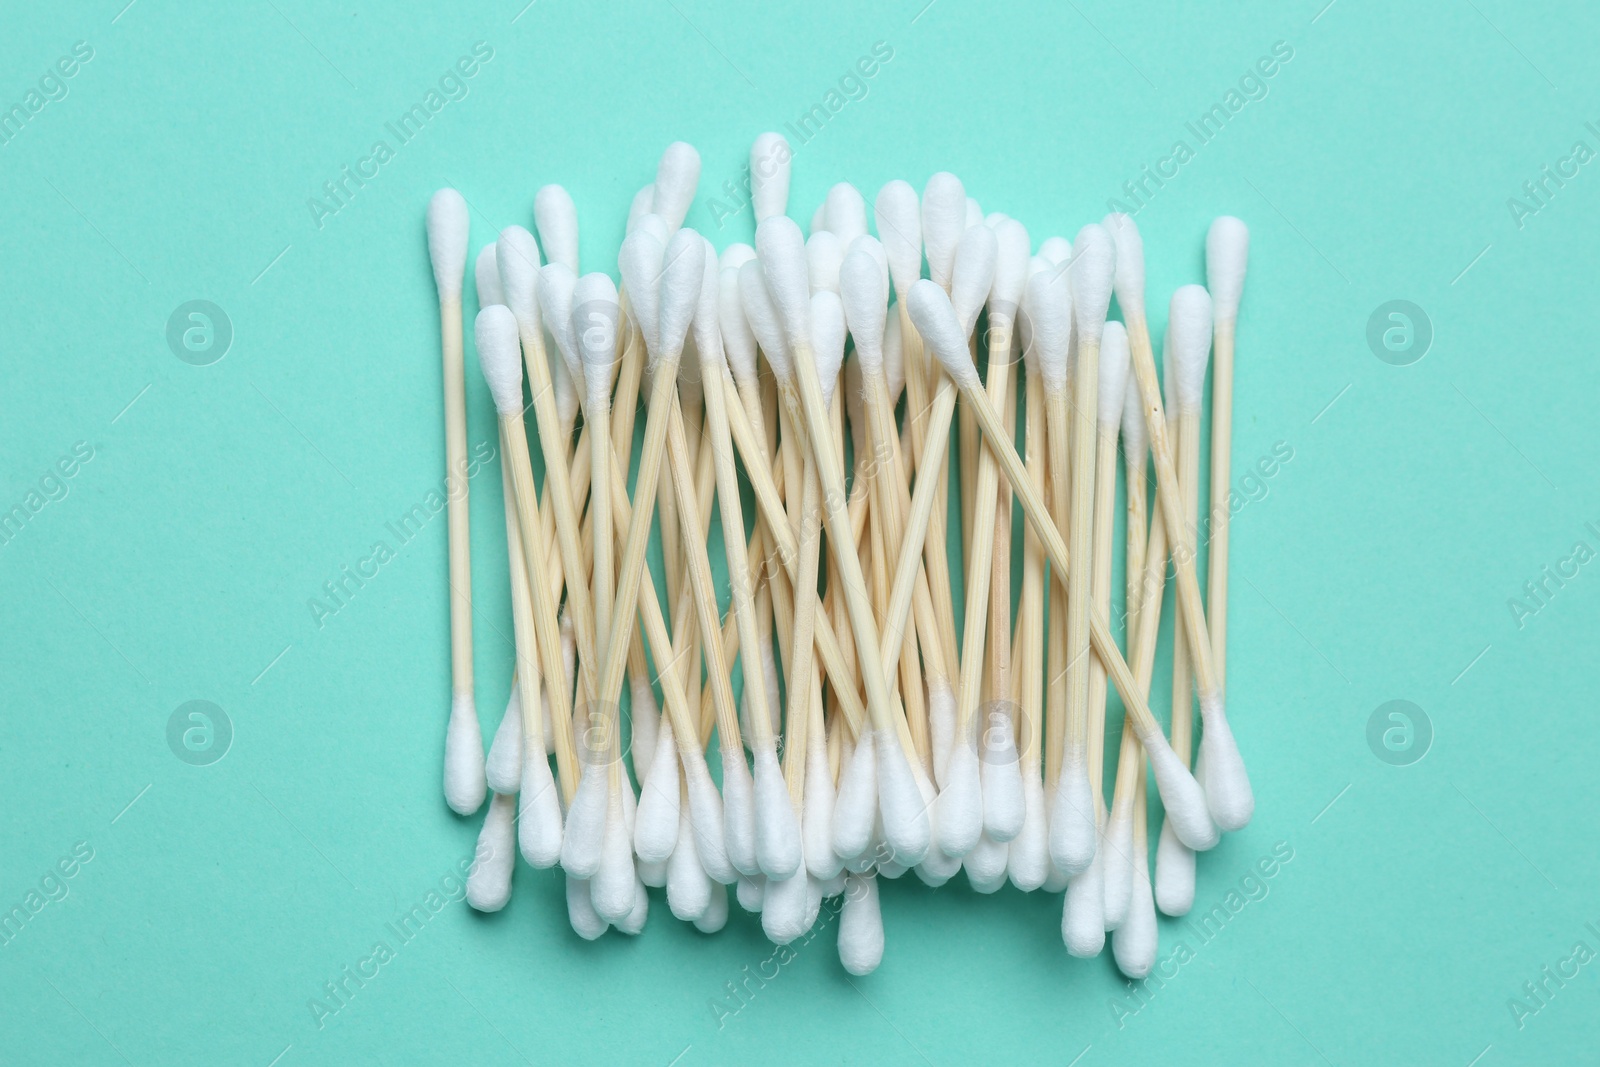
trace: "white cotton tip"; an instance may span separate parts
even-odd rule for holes
[[[1202,697],[1201,708],[1204,726],[1200,747],[1205,769],[1204,789],[1209,811],[1218,828],[1228,832],[1236,831],[1249,824],[1254,808],[1253,793],[1245,766],[1224,713],[1221,694]]]
[[[718,283],[718,319],[721,331],[725,356],[731,373],[738,385],[747,387],[757,381],[757,340],[746,317],[739,289],[739,268],[725,265],[720,269]]]
[[[444,188],[434,193],[427,208],[426,227],[429,252],[440,300],[459,299],[463,285],[470,225],[468,207],[463,197],[454,189]]]
[[[757,227],[755,243],[762,272],[773,305],[783,325],[785,334],[792,346],[801,347],[809,344],[809,302],[810,292],[805,244],[798,226],[785,216],[774,216],[761,222]]]
[[[1080,759],[1069,758],[1063,762],[1052,801],[1049,820],[1049,852],[1052,865],[1070,878],[1086,870],[1094,858],[1097,847],[1097,810],[1086,764]]]
[[[629,738],[626,744],[635,777],[642,790],[647,783],[651,767],[655,759],[660,728],[665,722],[657,707],[647,679],[636,678],[630,673],[629,680],[632,697],[629,719]]]
[[[1029,348],[1037,362],[1046,389],[1054,393],[1065,389],[1068,375],[1068,358],[1072,324],[1072,296],[1067,269],[1054,268],[1031,275],[1027,283],[1026,292],[1027,316],[1030,328]]]
[[[1148,428],[1144,411],[1142,397],[1136,381],[1129,381],[1124,388],[1124,402],[1121,419],[1122,448],[1125,456],[1142,472],[1147,461],[1147,436]]]
[[[891,304],[886,313],[886,324],[884,329],[882,347],[883,368],[888,388],[891,404],[897,403],[905,384],[904,344],[900,317],[895,306]]]
[[[1104,897],[1104,916],[1107,929],[1115,929],[1121,926],[1127,916],[1136,867],[1144,858],[1135,855],[1132,804],[1130,800],[1120,808],[1113,807],[1106,829],[1104,841],[1106,852],[1103,862],[1105,884]]]
[[[810,235],[806,242],[807,265],[811,292],[830,291],[836,293],[840,291],[840,270],[844,254],[844,247],[836,235],[828,231],[819,231]]]
[[[804,921],[804,929],[807,933],[813,928],[820,913],[823,891],[822,883],[815,879],[807,876],[806,881],[807,888],[806,903],[806,911]]]
[[[450,808],[459,815],[471,814],[480,808],[486,795],[485,761],[480,727],[472,693],[458,693],[453,696],[446,737],[444,766],[444,794]]]
[[[833,233],[843,247],[847,247],[859,237],[867,233],[867,213],[863,195],[849,182],[840,182],[830,188],[825,201],[825,216],[827,229]]]
[[[703,934],[714,934],[723,929],[729,916],[728,895],[726,889],[714,883],[709,886],[710,891],[706,909],[692,923]]]
[[[566,879],[566,894],[570,923],[577,934],[585,940],[594,941],[606,932],[610,926],[594,909],[589,881],[568,875]]]
[[[739,241],[726,247],[722,252],[718,261],[719,270],[725,271],[731,269],[737,271],[746,263],[757,259],[755,249],[750,245]]]
[[[844,860],[853,860],[867,851],[877,811],[877,763],[872,731],[864,731],[841,771],[831,827],[832,850]]]
[[[874,740],[877,762],[878,806],[885,837],[895,860],[903,866],[910,867],[920,862],[929,850],[931,830],[927,804],[905,753],[896,734],[891,730],[880,730]]]
[[[684,769],[691,824],[694,830],[696,847],[702,866],[713,879],[724,884],[731,883],[736,876],[730,863],[724,840],[725,824],[723,801],[698,750],[693,748],[694,755],[685,762]]]
[[[700,368],[686,370],[680,366],[680,393],[686,376],[691,380],[696,393],[702,390],[706,374],[716,374],[719,380],[726,370],[719,309],[720,293],[719,269],[715,250],[708,239],[702,238],[704,255],[702,279],[697,298],[692,327],[695,350]]]
[[[875,258],[863,248],[856,248],[846,256],[840,270],[840,292],[845,316],[864,374],[875,376],[884,372],[884,354],[883,343],[887,310],[887,288],[883,282],[882,272]]]
[[[779,381],[789,381],[792,376],[792,366],[787,339],[781,319],[768,291],[760,263],[752,260],[739,269],[738,283],[741,302],[746,321]]]
[[[840,299],[834,292],[823,290],[814,294],[811,303],[811,333],[815,371],[825,407],[831,406],[843,361],[846,331],[843,310]]]
[[[967,230],[958,243],[953,262],[950,286],[950,300],[966,336],[972,334],[979,313],[988,298],[995,279],[998,257],[998,243],[994,232],[985,227],[979,226]]]
[[[825,740],[814,735],[807,752],[803,818],[801,822],[805,868],[815,878],[825,881],[839,875],[842,864],[832,845],[832,830],[835,796],[834,782],[830,769]]]
[[[754,786],[757,834],[756,839],[757,858],[761,871],[771,879],[783,880],[791,877],[800,868],[803,860],[799,826],[781,768],[773,749],[757,749],[754,755]]]
[[[884,247],[896,291],[903,300],[914,282],[920,278],[922,265],[922,234],[921,211],[918,194],[908,182],[897,179],[884,184],[875,201],[875,216],[878,236]]]
[[[982,223],[984,225],[992,230],[998,230],[1000,224],[1010,217],[1002,212],[991,212],[984,216]]]
[[[675,231],[660,215],[652,213],[644,216],[639,220],[638,228],[643,231],[651,233],[660,243],[664,249]]]
[[[578,220],[574,202],[565,188],[556,184],[549,184],[540,188],[535,196],[534,213],[538,236],[548,262],[561,264],[574,274],[578,274],[579,262]]]
[[[602,764],[584,764],[574,798],[567,812],[560,862],[567,874],[586,879],[594,877],[600,865],[607,813],[607,768]]]
[[[912,287],[908,300],[910,316],[925,344],[958,386],[978,386],[979,377],[967,346],[967,334],[943,289],[931,280],[920,280]]]
[[[1038,252],[1038,256],[1054,266],[1062,266],[1070,263],[1072,256],[1072,243],[1062,236],[1053,236],[1042,242]]]
[[[639,877],[643,884],[650,888],[664,888],[667,884],[670,860],[651,863],[636,861],[636,869]]]
[[[694,921],[703,915],[710,903],[713,892],[713,883],[700,864],[688,812],[684,811],[680,813],[677,846],[673,851],[668,866],[666,889],[669,907],[674,917],[684,921]]]
[[[792,151],[786,139],[778,133],[766,132],[757,136],[750,150],[751,195],[757,222],[769,217],[786,213],[790,186]]]
[[[1125,921],[1116,929],[1112,937],[1113,958],[1122,974],[1132,980],[1142,979],[1150,973],[1155,961],[1158,944],[1158,935],[1156,913],[1148,872],[1144,857],[1140,855]]]
[[[1197,413],[1201,406],[1206,372],[1211,347],[1213,323],[1211,298],[1203,286],[1190,284],[1180,287],[1171,298],[1168,327],[1180,410],[1185,413]]]
[[[625,234],[633,234],[644,217],[654,214],[654,200],[655,188],[653,182],[639,189],[631,202],[625,229]]]
[[[1104,899],[1104,879],[1101,858],[1106,850],[1102,848],[1096,851],[1096,859],[1088,868],[1070,878],[1067,882],[1063,916],[1062,937],[1070,955],[1079,958],[1093,958],[1101,953],[1105,940]]]
[[[1075,239],[1071,266],[1074,319],[1077,334],[1082,340],[1098,343],[1106,318],[1113,289],[1116,260],[1116,246],[1107,232],[1100,224],[1091,223],[1082,228]]]
[[[878,266],[882,288],[887,302],[890,282],[890,277],[887,253],[879,240],[871,235],[863,233],[854,238],[845,248],[846,256],[854,252],[863,252],[871,257]]]
[[[1016,219],[1002,218],[993,229],[997,244],[996,268],[989,298],[991,320],[1002,319],[1009,328],[1016,319],[1023,297],[1029,271],[1030,253],[1029,235],[1025,227]]]
[[[1195,851],[1205,851],[1215,846],[1219,839],[1219,832],[1208,810],[1206,793],[1165,741],[1150,737],[1144,745],[1168,821],[1181,841]]]
[[[510,898],[516,852],[515,833],[516,799],[512,796],[497,793],[492,799],[478,838],[475,864],[467,878],[466,899],[470,906],[481,912],[495,912],[504,908]]]
[[[659,334],[661,287],[660,283],[665,251],[664,243],[650,229],[640,226],[625,238],[619,251],[618,262],[623,287],[627,292],[632,314],[638,324],[649,352],[653,354],[659,349]]]
[[[1154,887],[1154,901],[1163,914],[1174,917],[1186,916],[1193,906],[1195,894],[1195,853],[1181,843],[1168,820],[1164,820],[1157,847]]]
[[[1007,863],[1007,873],[1013,885],[1022,892],[1031,892],[1043,885],[1050,873],[1046,803],[1042,781],[1035,772],[1024,777],[1025,813],[1021,832],[1010,842]]]
[[[737,880],[736,896],[740,907],[751,914],[759,914],[763,906],[766,879],[763,875],[748,876],[740,875]]]
[[[617,358],[617,339],[621,323],[618,293],[612,279],[604,272],[593,272],[578,278],[572,296],[571,333],[580,362],[589,402],[608,401],[613,368]]]
[[[1233,322],[1237,317],[1248,260],[1249,238],[1248,228],[1242,220],[1231,216],[1221,216],[1214,220],[1208,231],[1206,245],[1207,267],[1207,285],[1215,304],[1215,317],[1218,322]]]
[[[504,303],[503,293],[499,278],[496,257],[496,245],[491,243],[481,248],[475,263],[474,274],[480,308]]]
[[[1062,893],[1067,889],[1070,879],[1066,875],[1051,867],[1041,887],[1041,891],[1049,894]]]
[[[1145,318],[1144,292],[1145,286],[1145,270],[1142,238],[1131,216],[1116,212],[1106,215],[1101,226],[1111,235],[1115,248],[1114,291],[1125,318]]]
[[[493,738],[485,765],[485,777],[488,787],[497,793],[515,794],[520,786],[523,758],[523,736],[520,695],[517,686],[513,685],[505,712]]]
[[[939,795],[937,808],[938,814],[939,848],[950,856],[964,856],[976,845],[983,828],[982,796],[977,753],[973,744],[958,738],[949,756],[946,773],[946,781]]]
[[[998,844],[1008,842],[1021,832],[1026,807],[1012,717],[1004,710],[991,706],[979,740],[981,746],[980,773],[985,834]]]
[[[761,873],[757,849],[756,809],[752,776],[741,750],[729,746],[721,751],[723,793],[721,799],[723,837],[727,866],[739,875],[752,876]],[[709,864],[707,868],[714,878],[727,884]]]
[[[599,867],[591,882],[591,889],[597,914],[615,924],[626,918],[633,907],[636,876],[631,845],[624,816],[621,797],[617,796],[609,800]]]
[[[648,773],[642,785],[634,831],[634,849],[643,862],[660,862],[669,858],[678,842],[681,811],[677,753],[670,723],[662,723]]]
[[[701,160],[698,152],[687,143],[679,141],[671,144],[665,149],[660,159],[654,189],[654,210],[674,231],[681,226],[693,201],[701,171]]]
[[[1115,430],[1122,419],[1129,372],[1131,365],[1126,330],[1121,322],[1111,321],[1106,324],[1102,337],[1097,382],[1099,394],[1098,401],[1098,419],[1101,430]]]
[[[819,204],[811,217],[807,232],[813,234],[825,231],[827,227],[826,218],[826,205],[825,201]]]
[[[974,198],[968,196],[966,202],[965,226],[969,229],[975,226],[984,226],[986,217],[979,202]]]
[[[502,230],[496,244],[495,258],[500,281],[500,292],[503,302],[511,309],[524,333],[536,337],[541,327],[541,318],[537,295],[537,290],[541,263],[539,250],[532,234],[520,226],[511,226]]]
[[[863,976],[875,970],[881,962],[884,946],[884,933],[876,878],[868,874],[850,876],[846,881],[838,939],[838,949],[841,963],[851,975]]]
[[[563,264],[552,262],[541,268],[538,292],[544,325],[556,343],[557,352],[570,382],[583,382],[583,373],[572,327],[572,319],[577,276]]]
[[[681,355],[687,334],[699,302],[699,297],[704,281],[705,242],[696,231],[681,228],[672,237],[665,250],[662,266],[658,340],[662,358],[675,359]]]
[[[525,860],[535,869],[546,869],[559,863],[562,841],[562,819],[559,794],[546,754],[542,752],[525,752],[518,797],[519,811],[517,822],[518,847]]]
[[[962,860],[972,890],[981,894],[990,894],[996,892],[1005,884],[1008,861],[1009,847],[1008,843],[996,841],[984,833],[974,847]]]
[[[954,744],[957,715],[956,695],[947,680],[941,679],[930,679],[927,686],[929,726],[934,775],[941,788],[947,780],[948,759]]]
[[[967,227],[967,196],[960,180],[948,172],[933,174],[924,188],[921,205],[921,228],[929,266],[930,277],[943,288],[949,289],[956,247]]]
[[[785,879],[769,878],[765,888],[761,913],[763,933],[775,944],[786,945],[805,933],[809,876],[802,870]]]
[[[642,880],[635,878],[633,907],[623,919],[614,924],[618,932],[628,936],[635,936],[642,932],[647,921],[649,910],[649,896]]]
[[[475,322],[475,337],[480,366],[490,388],[498,413],[502,416],[516,416],[522,411],[522,369],[520,343],[516,319],[506,305],[492,305],[479,312]]]
[[[849,875],[841,870],[841,872],[828,879],[818,881],[821,893],[824,898],[828,898],[840,896],[845,892]]]

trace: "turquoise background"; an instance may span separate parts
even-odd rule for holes
[[[9,109],[79,40],[94,55],[0,152],[0,511],[19,503],[78,441],[94,455],[0,552],[0,707],[4,707],[0,911],[20,904],[80,841],[94,855],[0,952],[0,1059],[9,1064],[694,1063],[1038,1063],[1551,1064],[1593,1055],[1600,996],[1591,962],[1518,1027],[1507,1001],[1598,933],[1593,669],[1600,577],[1589,563],[1520,627],[1507,602],[1582,543],[1600,547],[1592,311],[1598,178],[1585,166],[1519,227],[1506,201],[1594,132],[1600,19],[1589,5],[1491,0],[1208,5],[816,3],[760,12],[725,0],[582,6],[552,0],[378,5],[279,0],[235,5],[113,0],[8,8],[0,17],[0,103]],[[471,852],[479,821],[449,814],[438,786],[448,680],[444,522],[433,522],[320,630],[306,603],[443,478],[436,312],[421,225],[428,194],[453,183],[473,206],[473,252],[507,223],[529,223],[534,189],[559,180],[578,201],[586,267],[612,269],[627,205],[668,140],[690,140],[705,158],[701,196],[688,220],[722,244],[751,235],[748,211],[717,228],[706,199],[739,170],[753,135],[799,117],[880,40],[894,56],[795,159],[793,212],[804,221],[829,185],[956,171],[985,207],[1022,218],[1037,241],[1089,221],[1279,40],[1294,57],[1140,212],[1157,337],[1173,287],[1203,278],[1204,227],[1220,212],[1246,218],[1253,238],[1238,357],[1235,475],[1283,441],[1294,455],[1234,521],[1229,707],[1257,789],[1256,821],[1200,860],[1197,911],[1217,903],[1276,847],[1294,856],[1209,944],[1163,920],[1163,958],[1185,939],[1195,953],[1134,1015],[1111,960],[1070,960],[1059,943],[1060,898],[894,883],[883,894],[889,949],[875,975],[847,979],[826,929],[722,1025],[711,1005],[773,954],[750,916],[710,939],[669,918],[659,896],[645,936],[583,944],[568,930],[558,874],[519,867],[511,906],[488,918],[453,902],[319,1030],[306,1004]],[[488,465],[472,492],[478,705],[489,735],[508,691],[511,650],[498,470]],[[480,40],[494,56],[410,144],[319,229],[306,204]],[[202,768],[175,759],[164,732],[174,708],[196,698],[222,706],[235,730],[226,758]],[[168,350],[167,317],[193,298],[219,303],[235,332],[225,359],[196,368]],[[1425,359],[1393,367],[1367,347],[1368,316],[1393,298],[1421,305],[1435,333]],[[1435,734],[1421,762],[1391,767],[1367,747],[1367,719],[1392,698],[1420,705]],[[493,440],[493,406],[468,354],[469,440]]]

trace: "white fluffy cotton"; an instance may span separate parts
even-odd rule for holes
[[[463,197],[455,189],[445,188],[434,193],[427,208],[426,229],[431,263],[441,301],[459,300],[463,285],[470,225],[468,207]]]
[[[1046,816],[1046,803],[1042,781],[1036,772],[1024,776],[1024,793],[1025,811],[1022,829],[1009,845],[1007,864],[1007,873],[1013,885],[1023,892],[1030,892],[1040,887],[1049,875],[1048,826]]]
[[[725,357],[735,382],[743,388],[756,383],[757,369],[757,340],[746,317],[739,289],[739,268],[725,265],[719,270],[718,317],[722,335]]]
[[[757,750],[754,754],[754,790],[756,817],[756,841],[757,859],[761,870],[769,879],[786,880],[800,870],[803,857],[798,823],[780,764],[771,748]]]
[[[653,214],[654,210],[655,189],[654,184],[650,183],[638,190],[631,202],[625,228],[625,234],[632,234],[638,227],[644,217]]]
[[[713,893],[713,884],[701,865],[688,812],[683,810],[679,816],[677,842],[668,864],[666,889],[669,908],[675,917],[684,921],[694,921],[701,917],[710,904]]]
[[[1106,854],[1103,861],[1105,887],[1103,904],[1106,928],[1112,929],[1120,928],[1127,915],[1132,892],[1135,868],[1144,859],[1134,855],[1133,801],[1130,797],[1123,804],[1113,807],[1105,832]]]
[[[835,794],[825,740],[818,731],[812,731],[807,748],[806,771],[803,817],[801,823],[803,850],[806,869],[815,879],[826,881],[839,874],[842,864],[832,845],[832,828]]]
[[[763,931],[774,944],[786,945],[805,933],[809,877],[804,870],[799,870],[786,879],[768,879],[764,892],[761,914]]]
[[[1219,839],[1218,829],[1207,808],[1207,797],[1199,784],[1179,760],[1166,741],[1157,731],[1148,738],[1141,737],[1168,819],[1180,839],[1194,851],[1205,851],[1215,846]]]
[[[1218,323],[1232,323],[1237,317],[1248,260],[1249,234],[1248,228],[1242,220],[1231,216],[1222,216],[1214,220],[1208,231],[1206,244],[1207,286],[1215,303],[1215,316]]]
[[[780,381],[789,381],[793,371],[788,342],[780,316],[768,290],[760,263],[752,260],[739,269],[738,284],[742,307],[747,323],[774,373]]]
[[[487,785],[497,793],[514,794],[518,791],[522,772],[523,731],[519,688],[513,684],[505,712],[493,738],[484,768]]]
[[[766,880],[764,876],[758,875],[748,877],[741,875],[737,881],[736,895],[741,908],[750,913],[757,914],[762,910]]]
[[[1139,980],[1148,975],[1154,965],[1158,944],[1158,930],[1152,891],[1145,856],[1138,856],[1126,917],[1113,935],[1113,957],[1119,969],[1128,979]]]
[[[1106,324],[1102,337],[1098,370],[1098,420],[1101,432],[1116,431],[1122,418],[1131,363],[1126,331],[1122,323],[1111,321]]]
[[[574,274],[578,274],[578,221],[574,203],[566,188],[556,184],[549,184],[540,188],[535,196],[534,210],[536,229],[548,262],[562,264]]]
[[[570,923],[578,936],[591,941],[597,939],[609,928],[609,924],[594,909],[589,881],[568,875],[566,879],[566,896]]]
[[[926,804],[911,766],[895,732],[890,729],[875,731],[874,746],[877,758],[878,805],[885,838],[897,862],[909,868],[921,861],[930,847],[930,827]]]
[[[1053,867],[1070,877],[1085,871],[1094,859],[1097,847],[1097,809],[1086,765],[1081,758],[1068,757],[1061,767],[1051,805],[1049,823],[1049,853]]]
[[[563,829],[558,788],[551,771],[547,756],[543,751],[529,751],[525,745],[523,766],[518,797],[519,811],[517,822],[518,847],[526,861],[537,870],[555,866],[560,858]]]
[[[930,679],[927,685],[929,728],[934,775],[941,788],[946,780],[949,754],[954,744],[957,714],[956,694],[946,679]]]
[[[670,721],[661,724],[649,769],[641,789],[634,831],[634,848],[640,860],[649,863],[666,861],[672,854],[679,838],[680,807],[679,764]]]
[[[720,800],[726,862],[736,874],[751,876],[761,873],[757,850],[756,810],[752,777],[741,750],[729,746],[721,751],[723,792]],[[709,864],[707,868],[716,880],[726,882]]]
[[[1058,392],[1066,388],[1068,369],[1068,356],[1072,325],[1072,295],[1068,270],[1059,268],[1053,268],[1031,274],[1026,285],[1026,306],[1029,325],[1030,350],[1037,361],[1046,390]]]
[[[541,260],[537,245],[532,234],[524,228],[513,225],[502,230],[496,243],[496,264],[500,280],[500,294],[504,302],[512,311],[523,334],[536,338],[541,328],[541,318],[537,295],[537,290]]]
[[[583,381],[583,374],[572,328],[572,317],[577,276],[563,264],[553,262],[541,267],[538,294],[544,325],[556,343],[557,353],[567,373],[569,383]]]
[[[830,188],[825,201],[825,216],[827,229],[835,235],[842,247],[848,248],[855,239],[867,233],[867,219],[866,206],[862,194],[849,182],[840,182]]]
[[[675,230],[681,226],[694,198],[701,170],[701,160],[698,152],[691,146],[682,141],[672,143],[665,149],[659,162],[654,189],[653,211],[666,221],[670,229]]]
[[[480,726],[472,693],[453,694],[445,746],[444,775],[444,791],[447,803],[456,814],[467,815],[480,809],[486,794],[485,764]]]
[[[699,917],[694,920],[694,925],[701,933],[712,934],[719,932],[726,924],[729,914],[728,893],[721,885],[712,883],[709,887],[709,896],[706,908]]]
[[[846,331],[843,310],[839,297],[831,291],[824,290],[813,294],[811,313],[811,333],[813,345],[814,371],[817,377],[824,407],[830,406],[839,380],[840,369],[843,363]]]
[[[971,889],[981,894],[989,894],[998,891],[1005,883],[1008,863],[1009,843],[996,841],[986,833],[980,835],[978,842],[963,858],[963,866],[967,873]]]
[[[614,282],[604,272],[592,272],[577,279],[572,295],[572,308],[570,333],[580,361],[589,403],[608,403],[613,367],[617,358],[617,339],[621,321],[618,295]]]
[[[604,764],[584,764],[577,791],[567,813],[560,864],[567,873],[583,879],[593,878],[600,865],[607,815],[607,770]]]
[[[963,856],[976,845],[983,828],[982,796],[977,754],[973,742],[958,738],[948,758],[945,782],[938,799],[939,848],[950,856]]]
[[[492,800],[478,838],[475,865],[467,878],[466,899],[474,909],[485,912],[494,912],[502,909],[509,900],[516,852],[514,821],[516,813],[516,797],[497,793]]]
[[[1243,761],[1225,716],[1221,693],[1202,694],[1200,703],[1204,726],[1200,749],[1205,770],[1204,789],[1209,812],[1219,829],[1230,832],[1241,829],[1248,824],[1253,814],[1254,804],[1253,793]]]
[[[924,188],[921,205],[922,233],[931,279],[947,290],[950,284],[956,247],[967,227],[967,196],[960,180],[948,172],[938,172],[931,177]]]
[[[687,334],[697,309],[704,281],[705,240],[693,230],[681,229],[674,233],[665,250],[662,265],[658,331],[661,359],[675,360],[681,355]]]
[[[965,334],[970,336],[974,328],[978,315],[988,298],[995,279],[999,252],[996,234],[985,226],[968,228],[959,240],[953,261],[950,285],[950,301]]]
[[[1170,302],[1167,349],[1172,353],[1172,367],[1175,377],[1177,397],[1181,413],[1198,414],[1201,405],[1212,336],[1212,301],[1205,289],[1198,285],[1184,285],[1174,292]]]
[[[958,386],[977,386],[979,378],[967,346],[967,336],[947,295],[935,282],[923,279],[913,285],[908,300],[910,316],[926,345]]]
[[[624,239],[619,251],[618,264],[623,286],[628,295],[631,312],[639,327],[648,351],[653,355],[659,351],[660,294],[660,279],[665,253],[665,245],[652,230],[642,224]]]
[[[1179,840],[1169,821],[1164,819],[1157,845],[1154,900],[1162,913],[1174,917],[1186,915],[1193,906],[1195,894],[1195,854]]]
[[[757,227],[755,242],[759,262],[768,293],[791,346],[802,349],[810,344],[810,288],[805,243],[798,226],[786,216],[774,216],[761,222]]]
[[[1105,939],[1103,858],[1107,850],[1103,847],[1096,849],[1094,862],[1085,870],[1071,877],[1067,883],[1063,919],[1063,939],[1070,954],[1079,958],[1092,958],[1102,951]]]
[[[812,294],[825,290],[838,293],[840,288],[840,270],[844,254],[844,247],[835,234],[825,230],[812,233],[806,242],[809,283]]]
[[[981,735],[983,750],[980,765],[980,777],[985,835],[997,843],[1009,842],[1021,832],[1026,809],[1014,728],[1010,716],[1003,711],[991,710],[988,714],[988,722]]]
[[[1116,258],[1116,248],[1109,234],[1099,224],[1091,223],[1080,230],[1074,242],[1071,268],[1074,318],[1077,335],[1085,343],[1098,343],[1106,318],[1113,289]]]
[[[841,963],[849,973],[860,976],[871,973],[881,962],[884,945],[884,936],[876,877],[870,874],[849,876],[846,881],[838,940],[838,949]]]
[[[616,925],[628,916],[634,905],[636,875],[630,838],[623,811],[621,795],[610,798],[608,804],[599,866],[591,882],[591,890],[597,914]]]
[[[480,308],[504,303],[496,259],[496,245],[492,243],[481,248],[475,263],[474,274]]]
[[[868,847],[877,810],[877,783],[876,760],[872,731],[864,731],[842,768],[835,802],[831,832],[832,846],[837,855],[848,861],[862,855]]]
[[[774,132],[766,132],[757,136],[750,151],[751,196],[757,222],[786,212],[790,186],[792,151],[784,136]]]
[[[505,305],[492,305],[479,312],[475,322],[475,337],[481,369],[489,385],[498,413],[504,417],[517,416],[522,410],[522,367],[520,343],[516,318]]]
[[[882,280],[882,272],[873,256],[863,248],[856,248],[846,256],[840,270],[840,292],[845,317],[864,374],[876,376],[884,372],[883,342],[887,309],[887,292]]]
[[[904,299],[915,281],[921,277],[922,257],[922,228],[918,195],[910,183],[897,179],[884,184],[875,201],[875,214],[878,236],[884,247],[896,292]]]
[[[1143,319],[1145,315],[1144,293],[1145,283],[1145,271],[1142,238],[1132,216],[1114,212],[1106,216],[1101,225],[1111,235],[1115,248],[1114,292],[1124,315],[1130,319]]]

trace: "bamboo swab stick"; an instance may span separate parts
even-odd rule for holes
[[[913,314],[924,338],[973,410],[989,450],[997,454],[1030,523],[1038,533],[1063,586],[1068,572],[1068,549],[1026,476],[1026,471],[982,387],[960,335],[961,327],[940,288],[919,283],[913,290]],[[1090,615],[1091,640],[1129,709],[1132,726],[1149,751],[1158,788],[1181,836],[1202,849],[1215,844],[1216,830],[1206,816],[1204,795],[1195,780],[1177,760],[1101,617]]]
[[[1178,592],[1178,605],[1192,659],[1205,729],[1201,747],[1206,771],[1205,791],[1212,818],[1223,831],[1238,830],[1248,823],[1255,806],[1248,776],[1225,714],[1225,701],[1215,669],[1210,638],[1196,574],[1195,559],[1180,548],[1185,544],[1181,490],[1166,431],[1164,412],[1144,309],[1143,244],[1131,218],[1114,215],[1111,227],[1117,241],[1117,293],[1127,324],[1134,374],[1144,406],[1150,445],[1157,473],[1157,488],[1169,542],[1173,546]],[[1205,290],[1197,286],[1174,293],[1174,311],[1204,322],[1204,333],[1209,341],[1211,318],[1210,298],[1200,299]]]
[[[464,474],[466,463],[463,333],[461,298],[467,252],[469,213],[464,199],[453,189],[440,189],[430,200],[426,219],[429,251],[438,292],[443,370],[447,475],[453,491],[448,494],[449,569],[452,675],[452,700],[445,745],[444,790],[447,803],[457,814],[468,815],[481,808],[486,792],[482,735],[474,700],[468,487]]]
[[[1226,690],[1227,618],[1231,461],[1234,346],[1238,311],[1248,259],[1249,228],[1238,218],[1224,216],[1214,220],[1207,234],[1207,284],[1213,300],[1214,318],[1210,507],[1209,530],[1208,619],[1218,685]]]

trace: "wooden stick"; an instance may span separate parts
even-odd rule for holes
[[[1233,373],[1236,321],[1218,316],[1214,325],[1210,483],[1209,550],[1207,594],[1208,619],[1217,684],[1226,688],[1227,617],[1230,510]]]

